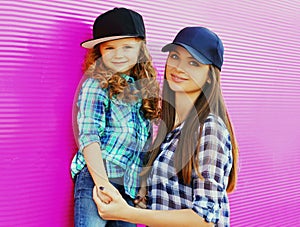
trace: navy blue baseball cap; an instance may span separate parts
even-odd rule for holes
[[[223,44],[220,38],[213,32],[206,28],[202,27],[185,27],[177,34],[173,42],[168,44],[162,48],[162,51],[165,52],[172,50],[174,47],[174,45],[179,45],[183,47],[198,61],[203,64],[211,64],[217,67],[220,71],[223,63],[223,59],[224,49]]]

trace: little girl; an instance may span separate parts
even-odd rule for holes
[[[136,196],[139,189],[139,176],[142,166],[143,150],[147,141],[151,141],[151,126],[150,121],[157,118],[159,112],[158,105],[159,86],[156,80],[156,74],[145,41],[145,29],[142,16],[136,12],[125,8],[115,8],[98,16],[93,25],[93,39],[85,41],[81,45],[90,50],[85,61],[85,74],[87,78],[83,83],[76,103],[78,108],[77,117],[79,150],[72,161],[71,171],[75,184],[74,194],[75,204],[74,221],[76,226],[107,226],[132,226],[136,225],[120,221],[105,221],[98,215],[97,208],[92,197],[93,186],[117,189],[129,205],[133,205],[133,200]],[[109,203],[112,199],[99,191],[98,195],[100,200],[105,203]]]

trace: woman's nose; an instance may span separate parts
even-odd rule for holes
[[[184,63],[181,61],[177,61],[175,65],[174,66],[177,72],[184,73],[185,72],[184,67]]]

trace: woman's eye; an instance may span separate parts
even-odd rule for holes
[[[171,53],[170,58],[174,59],[178,59],[179,58],[177,54],[172,54]]]
[[[200,64],[196,61],[190,61],[189,64],[193,66],[200,66]]]

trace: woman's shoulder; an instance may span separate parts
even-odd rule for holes
[[[204,123],[203,128],[208,131],[208,132],[217,134],[220,136],[228,137],[229,133],[229,132],[225,123],[221,117],[216,115],[212,113],[210,113],[207,117]]]
[[[215,124],[221,127],[226,128],[227,128],[222,118],[212,113],[210,113],[207,117],[204,123],[205,124]]]
[[[212,142],[217,145],[217,144],[229,151],[231,148],[231,142],[230,133],[224,122],[221,117],[218,116],[214,114],[210,113],[206,119],[203,126],[203,131],[202,136],[203,136]]]

